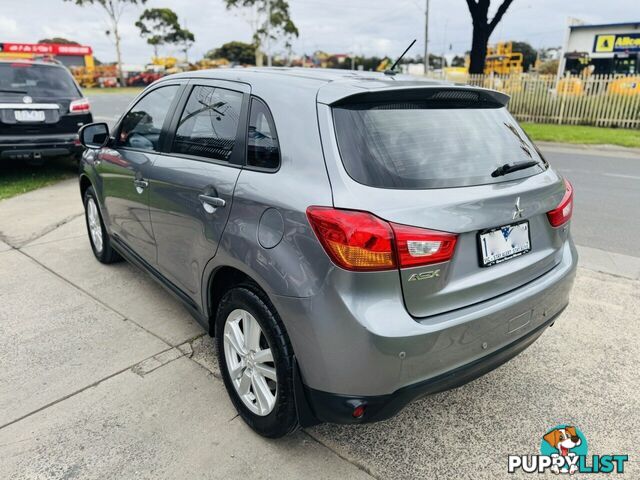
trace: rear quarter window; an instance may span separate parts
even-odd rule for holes
[[[469,186],[493,183],[527,177],[544,171],[546,164],[524,132],[504,107],[479,107],[449,108],[440,103],[434,106],[428,102],[414,101],[398,102],[387,101],[378,103],[369,102],[361,104],[343,105],[333,108],[334,123],[339,150],[346,171],[357,182],[374,187],[400,189],[422,189]],[[522,170],[494,179],[490,174],[502,164],[538,160],[540,165],[526,170]]]
[[[64,68],[56,66],[33,64],[25,62],[16,62],[14,63],[0,63],[0,91],[5,94],[13,92],[34,97],[46,97],[75,98],[79,97],[80,93],[70,73]]]

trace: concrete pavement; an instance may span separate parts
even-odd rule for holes
[[[253,434],[235,414],[220,378],[212,341],[172,297],[145,275],[126,263],[104,266],[93,260],[86,235],[79,194],[74,181],[33,192],[21,211],[13,201],[0,201],[0,235],[9,245],[0,243],[0,468],[0,478],[371,478],[506,478],[507,454],[537,454],[542,433],[558,423],[576,423],[588,438],[590,454],[623,453],[632,457],[627,469],[630,478],[640,475],[637,462],[639,451],[633,432],[640,429],[640,381],[637,375],[637,360],[640,356],[640,282],[580,268],[570,306],[557,323],[528,350],[503,367],[466,386],[416,401],[393,419],[377,424],[355,427],[322,425],[280,441],[267,441]],[[65,204],[52,200],[52,187]],[[49,214],[38,218],[42,209]]]

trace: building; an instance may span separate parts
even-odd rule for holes
[[[559,72],[561,75],[567,73],[577,74],[582,73],[587,67],[593,74],[640,74],[640,21],[635,22],[593,25],[588,25],[576,20],[570,20],[563,50]]]

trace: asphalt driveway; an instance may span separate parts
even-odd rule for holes
[[[126,263],[104,266],[93,259],[87,239],[76,182],[72,180],[0,202],[0,460],[0,479],[125,478],[507,478],[506,469],[508,454],[536,454],[544,431],[560,423],[577,424],[589,440],[589,454],[629,454],[628,478],[639,476],[637,432],[640,428],[640,380],[637,373],[640,354],[640,281],[580,268],[569,309],[534,345],[511,362],[469,385],[417,401],[391,420],[367,426],[320,425],[278,441],[265,440],[252,433],[237,416],[225,392],[214,357],[212,341],[181,306],[147,276]],[[633,263],[633,257],[622,257],[622,263]]]

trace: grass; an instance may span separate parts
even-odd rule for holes
[[[625,147],[640,148],[640,130],[636,129],[628,129],[606,128],[583,126],[565,125],[522,123],[521,126],[534,141],[561,142],[559,143],[614,145]]]
[[[61,180],[77,175],[77,165],[73,159],[69,158],[55,158],[46,160],[43,166],[33,166],[27,165],[24,161],[10,160],[0,162],[0,200],[8,198],[55,183]]]
[[[83,88],[82,90],[85,95],[108,94],[114,94],[121,93],[133,95],[140,93],[144,89],[141,87],[118,87],[116,88]]]

